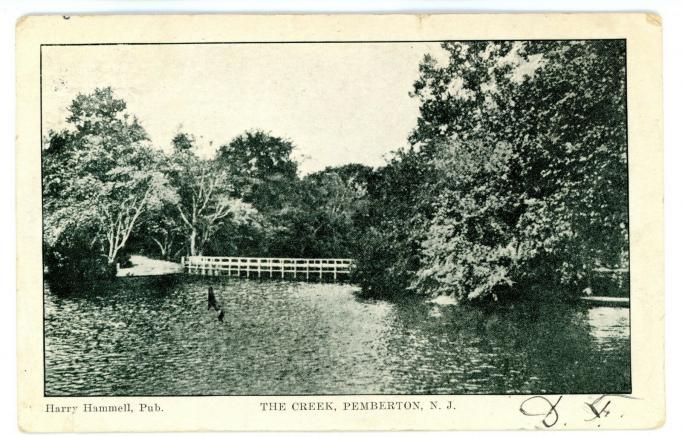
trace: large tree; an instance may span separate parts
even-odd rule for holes
[[[270,134],[260,130],[252,130],[238,136],[219,148],[216,159],[219,164],[226,168],[232,176],[232,185],[234,194],[252,204],[261,212],[275,211],[284,207],[293,195],[293,190],[297,181],[297,162],[291,158],[294,147],[290,141]]]
[[[220,228],[228,222],[241,222],[251,220],[257,213],[255,209],[236,195],[234,187],[234,177],[229,168],[213,159],[204,159],[196,155],[193,136],[180,132],[173,140],[174,150],[169,159],[168,174],[179,195],[179,199],[175,206],[187,243],[187,253],[192,256],[203,254],[206,244],[210,242]]]
[[[439,293],[452,293],[461,299],[496,299],[534,286],[546,289],[577,289],[597,266],[620,266],[627,257],[627,192],[624,41],[563,41],[559,42],[516,42],[448,43],[443,45],[450,55],[446,66],[426,57],[414,92],[421,102],[421,117],[411,139],[441,176],[431,187],[434,211],[422,250],[418,286]]]
[[[115,97],[111,88],[97,88],[92,94],[79,94],[68,108],[67,128],[60,132],[50,132],[45,141],[43,152],[43,190],[45,245],[48,250],[69,244],[63,238],[84,238],[89,241],[86,246],[105,259],[107,265],[112,266],[145,212],[160,206],[164,199],[174,196],[168,187],[167,180],[159,168],[162,155],[151,147],[146,132],[135,117],[126,112],[126,102]]]

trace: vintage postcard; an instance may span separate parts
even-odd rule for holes
[[[124,431],[289,430],[607,429],[657,427],[664,423],[661,19],[651,14],[449,14],[440,15],[228,15],[28,16],[17,22],[18,416],[20,429],[35,432]]]

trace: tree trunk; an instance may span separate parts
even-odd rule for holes
[[[108,266],[112,266],[115,262],[118,251],[118,248],[114,247],[110,247],[108,256],[107,257],[107,262]]]
[[[116,258],[118,251],[118,249],[113,249],[112,254],[107,257],[106,277],[109,278],[113,278],[117,275],[118,271],[118,269],[116,265]]]
[[[196,244],[197,233],[195,228],[193,228],[190,235],[190,254],[191,256],[195,256],[197,255]]]
[[[158,239],[154,237],[150,238],[156,243],[160,250],[160,254],[163,260],[168,260],[167,257],[168,249],[170,244],[167,243],[167,240],[164,240],[164,244]]]

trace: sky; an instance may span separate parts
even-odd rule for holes
[[[43,133],[66,127],[67,108],[77,93],[89,93],[97,87],[112,86],[116,96],[127,102],[129,112],[137,116],[155,146],[169,150],[172,137],[180,130],[197,136],[200,155],[209,156],[221,145],[247,130],[261,129],[292,141],[295,146],[294,157],[301,162],[300,171],[304,174],[347,163],[361,163],[373,166],[382,166],[388,153],[406,145],[408,135],[416,125],[418,114],[418,100],[409,96],[413,83],[418,77],[418,65],[426,52],[443,59],[444,53],[438,43],[314,44],[288,44],[109,46],[50,46],[42,48],[43,82]]]

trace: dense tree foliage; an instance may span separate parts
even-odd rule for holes
[[[353,257],[361,235],[360,231],[367,216],[369,206],[367,198],[367,178],[373,169],[362,165],[353,164],[335,168],[330,168],[308,175],[301,180],[296,190],[295,200],[278,216],[286,224],[284,231],[276,235],[273,242],[276,246],[276,252],[291,252],[300,257],[330,257],[343,258]]]
[[[188,256],[202,255],[205,247],[222,227],[229,221],[247,221],[257,213],[254,208],[235,195],[232,183],[235,175],[214,159],[202,159],[195,154],[192,136],[181,132],[173,139],[174,151],[169,158],[166,170],[179,199],[175,204],[179,220],[175,220],[184,230]]]
[[[44,241],[47,265],[52,272],[60,271],[81,277],[90,273],[98,275],[111,270],[144,213],[159,207],[168,198],[173,196],[165,176],[158,168],[163,155],[149,145],[146,133],[136,119],[125,112],[126,103],[114,97],[111,88],[95,89],[93,94],[77,96],[69,108],[68,129],[60,132],[50,132],[43,148],[43,177]],[[90,268],[81,267],[79,258],[87,259]]]
[[[216,160],[231,173],[234,193],[260,210],[274,210],[282,208],[287,202],[287,197],[297,180],[297,163],[290,157],[294,147],[290,141],[274,136],[259,130],[247,132],[233,139],[227,144],[220,147]]]
[[[216,255],[356,258],[353,277],[367,296],[391,298],[405,293],[448,294],[463,302],[490,302],[550,294],[554,298],[570,297],[592,283],[594,270],[626,269],[628,239],[625,86],[625,42],[613,41],[447,42],[442,45],[449,57],[443,64],[426,54],[411,94],[419,102],[420,114],[408,148],[396,151],[381,168],[350,164],[300,176],[292,142],[257,129],[228,140],[211,159],[197,156],[195,136],[181,131],[173,138],[171,153],[155,151],[138,121],[125,112],[126,105],[107,88],[76,97],[70,108],[67,131],[51,132],[44,146],[45,251],[51,269],[69,268],[75,271],[108,269],[128,248],[175,261],[182,255]]]
[[[497,300],[548,291],[555,296],[587,285],[591,271],[598,267],[619,267],[627,261],[627,191],[624,41],[510,42],[446,43],[442,46],[450,55],[446,66],[426,55],[413,95],[420,100],[421,115],[412,136],[413,150],[390,165],[402,165],[411,160],[418,183],[412,187],[421,197],[409,202],[414,211],[395,215],[400,222],[380,232],[386,245],[400,244],[404,249],[392,265],[403,273],[403,280],[389,286],[400,288],[408,286],[420,292],[452,295],[461,300]],[[381,278],[369,286],[383,287]],[[399,198],[411,198],[405,192]]]

